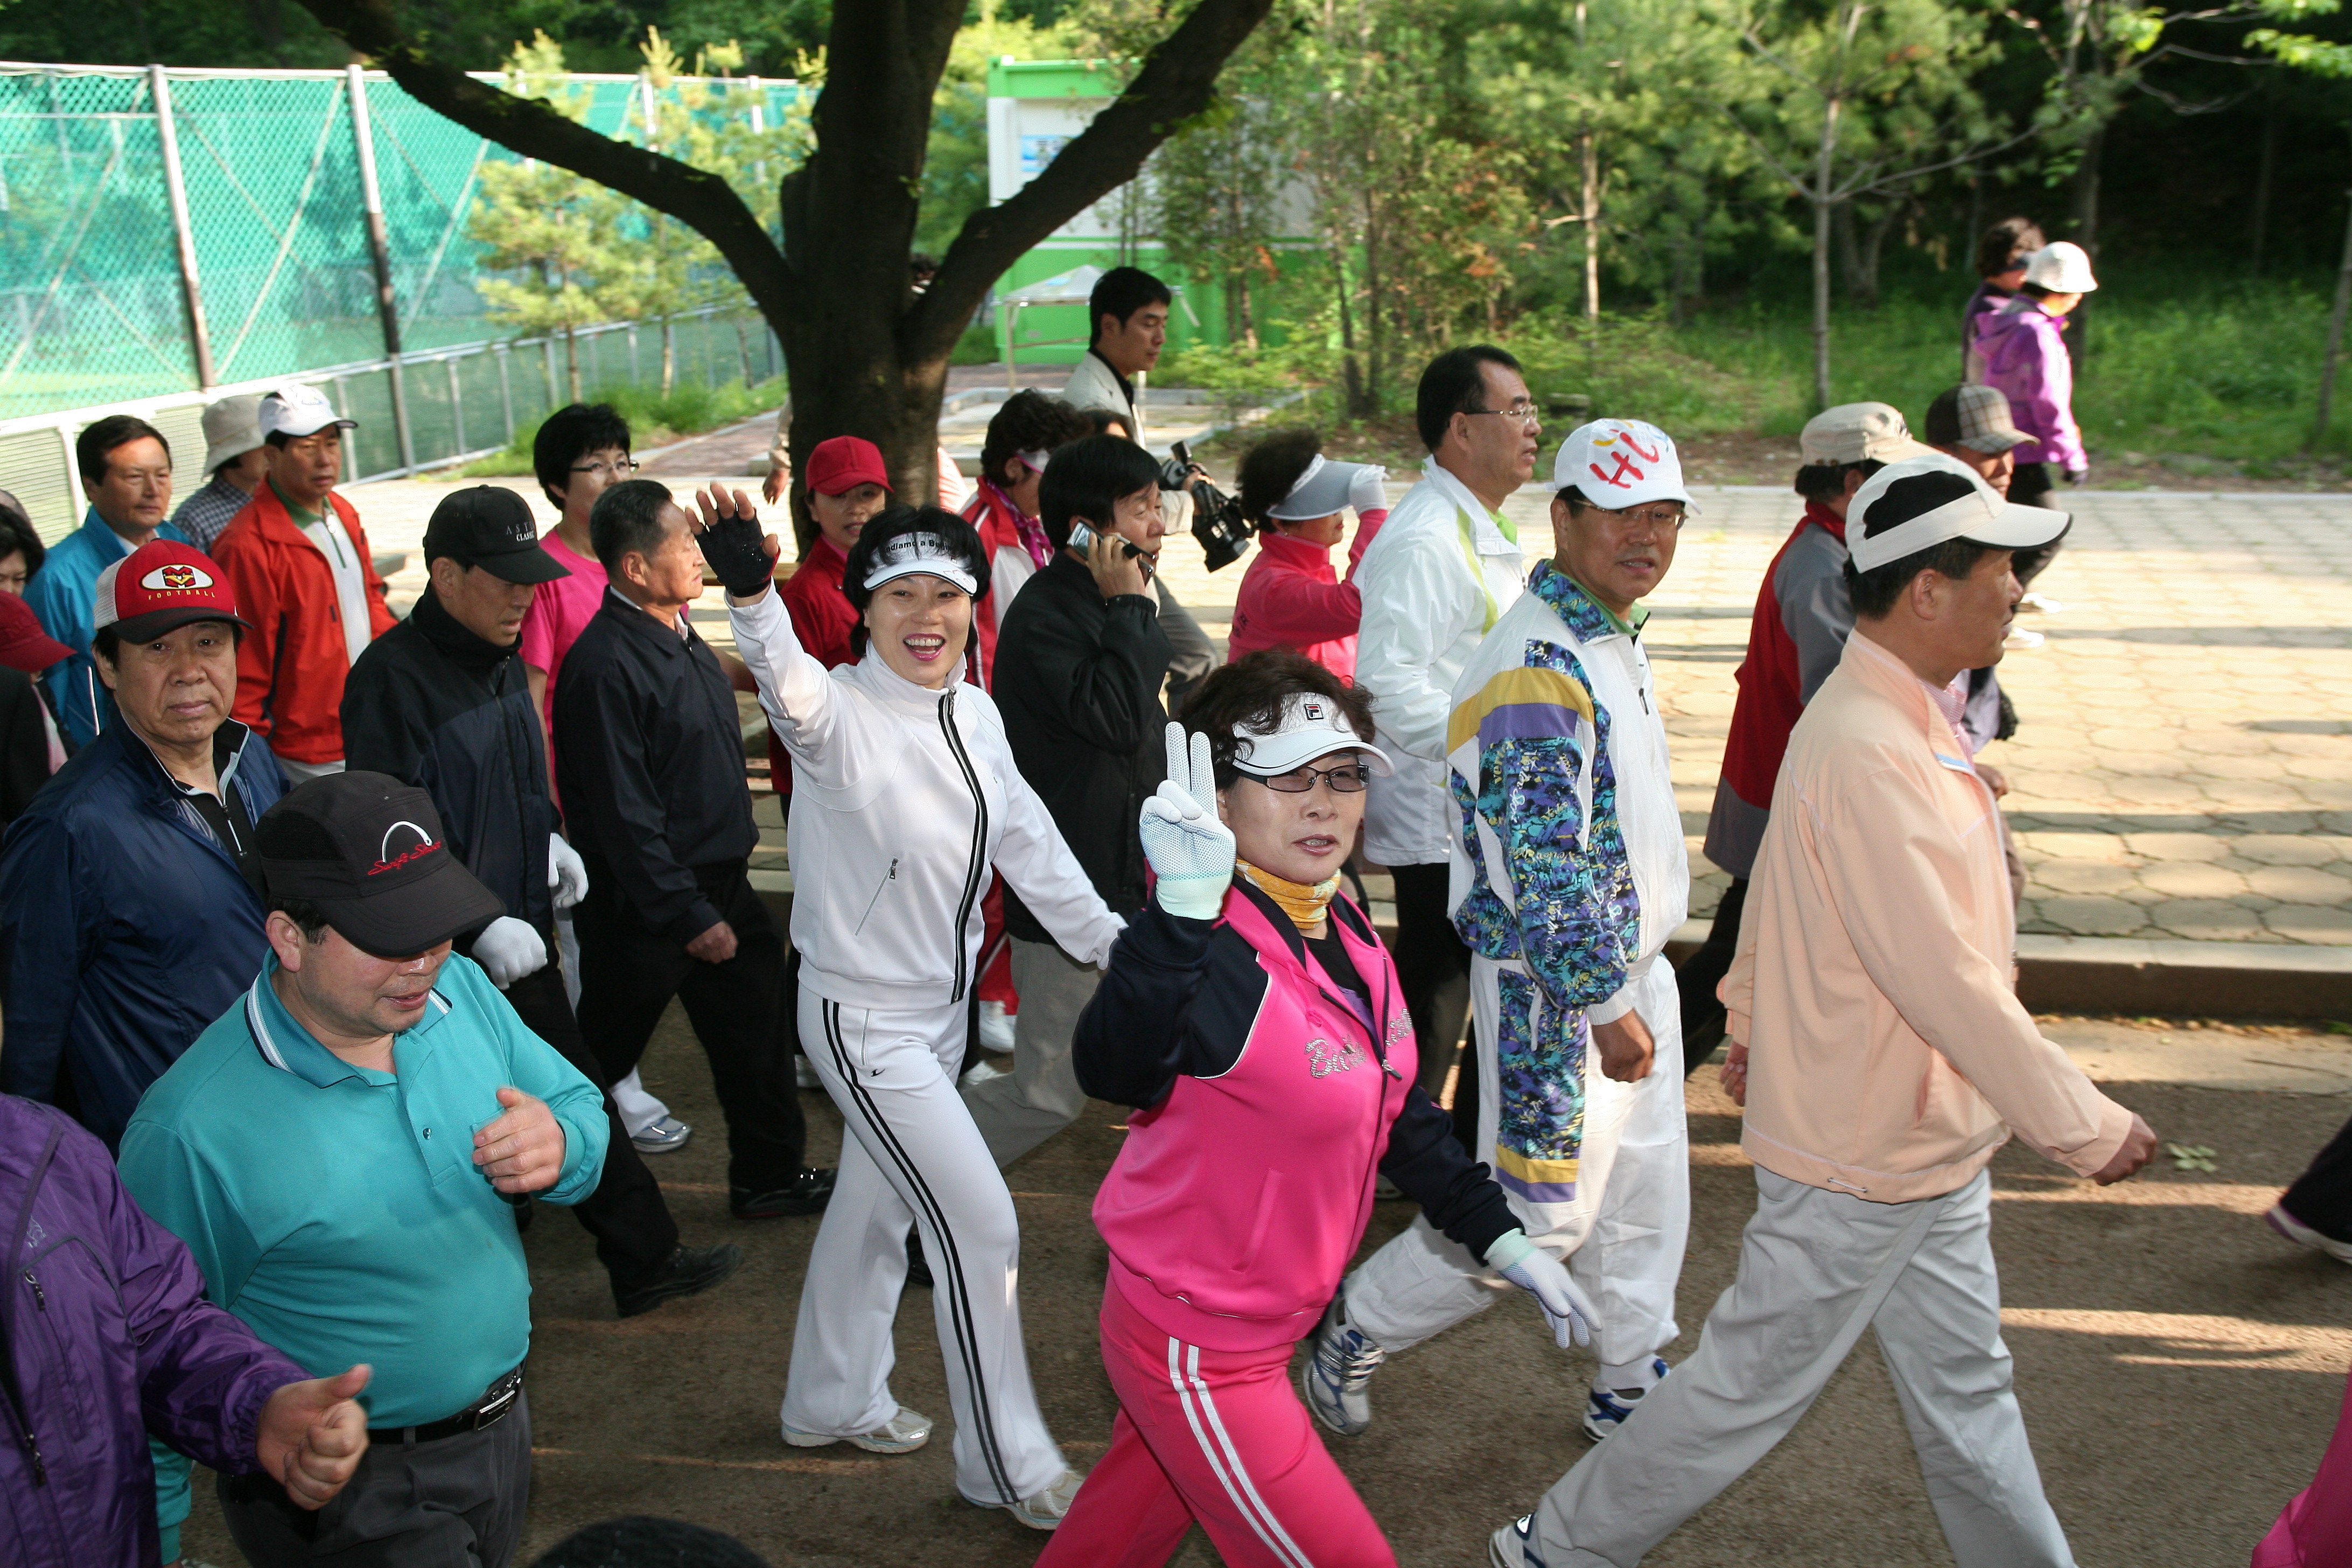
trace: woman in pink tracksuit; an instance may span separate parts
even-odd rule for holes
[[[1196,1521],[1233,1568],[1385,1568],[1395,1561],[1378,1527],[1324,1448],[1286,1374],[1294,1343],[1314,1331],[1365,1230],[1380,1173],[1421,1203],[1433,1223],[1537,1296],[1561,1345],[1584,1342],[1592,1310],[1557,1260],[1527,1242],[1497,1186],[1452,1137],[1450,1119],[1414,1087],[1414,1047],[1393,965],[1361,909],[1338,895],[1339,873],[1361,816],[1367,776],[1389,764],[1372,744],[1369,697],[1297,652],[1276,649],[1250,656],[1212,675],[1188,707],[1190,761],[1181,725],[1169,725],[1169,778],[1145,805],[1139,832],[1157,879],[1154,900],[1120,938],[1074,1041],[1079,1080],[1090,1095],[1139,1108],[1093,1212],[1111,1255],[1101,1322],[1104,1363],[1121,1405],[1109,1450],[1087,1479],[1039,1568],[1158,1568]]]

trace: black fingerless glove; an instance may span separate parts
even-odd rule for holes
[[[698,538],[706,563],[731,596],[749,599],[760,595],[772,582],[775,564],[763,548],[764,530],[753,517],[721,517],[699,532]]]

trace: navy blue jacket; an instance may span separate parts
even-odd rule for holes
[[[0,1090],[48,1103],[58,1100],[61,1064],[69,1074],[80,1121],[112,1150],[144,1090],[251,984],[266,952],[265,905],[142,740],[120,721],[101,732],[51,779],[0,841],[0,948],[6,961],[5,1037],[0,1043]],[[265,743],[231,720],[215,741],[216,765],[255,823],[286,792],[285,777]]]

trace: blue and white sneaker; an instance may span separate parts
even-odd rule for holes
[[[1587,1436],[1596,1442],[1604,1440],[1620,1427],[1638,1408],[1648,1389],[1636,1390],[1609,1389],[1596,1386],[1590,1390],[1582,1428]],[[1653,1373],[1652,1389],[1669,1373],[1669,1365],[1661,1358],[1654,1358],[1651,1369]]]
[[[1367,1430],[1371,1417],[1368,1392],[1369,1380],[1386,1357],[1384,1349],[1346,1321],[1344,1297],[1332,1300],[1311,1342],[1310,1354],[1301,1369],[1302,1395],[1318,1421],[1337,1435],[1354,1436]]]
[[[1545,1562],[1535,1552],[1531,1514],[1496,1530],[1490,1539],[1489,1568],[1546,1568]]]

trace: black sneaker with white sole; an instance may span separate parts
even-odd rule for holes
[[[836,1170],[833,1168],[803,1168],[786,1187],[762,1192],[730,1187],[730,1210],[737,1219],[750,1220],[814,1215],[824,1211],[835,1191]]]

